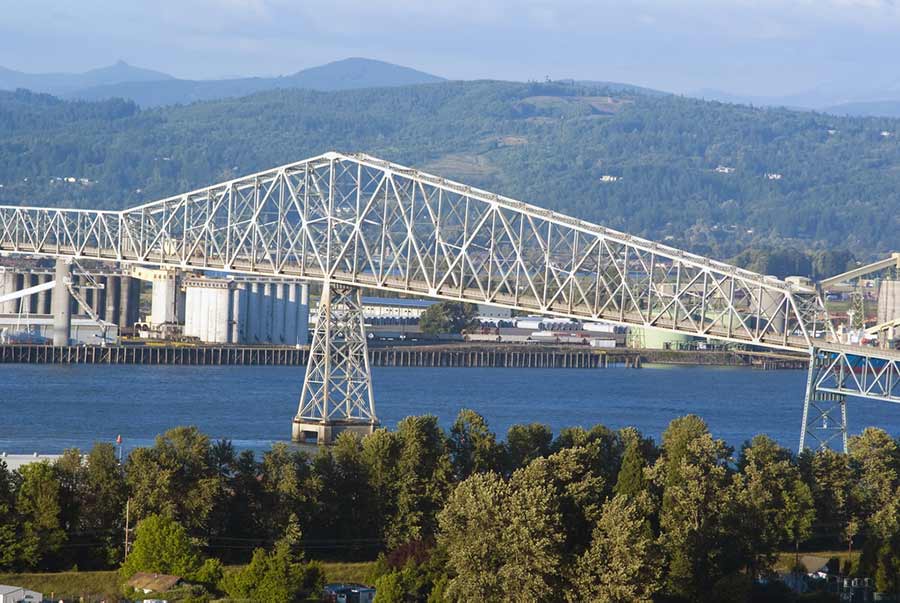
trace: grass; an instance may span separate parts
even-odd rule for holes
[[[811,556],[820,557],[825,559],[838,558],[842,568],[848,557],[848,550],[807,551],[801,551],[799,556]],[[796,557],[794,552],[781,552],[778,556],[775,566],[775,571],[790,571],[793,567]],[[854,549],[852,556],[854,563],[858,562],[860,553]]]
[[[322,565],[324,569],[328,582],[362,583],[366,584],[366,577],[373,566],[374,562],[323,562]]]
[[[116,571],[69,571],[71,572],[0,574],[0,584],[15,585],[42,593],[47,598],[53,600],[77,600],[83,596],[85,602],[99,601],[103,599],[115,599],[120,595],[119,578]],[[374,562],[321,562],[328,582],[349,582],[364,583]]]
[[[71,571],[70,572],[40,573],[0,574],[0,583],[22,587],[42,593],[46,599],[57,600],[63,598],[67,600],[82,597],[87,601],[99,600],[105,598],[117,598],[120,592],[117,571],[87,571],[83,572]]]

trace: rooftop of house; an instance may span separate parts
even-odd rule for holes
[[[141,572],[137,572],[127,583],[129,586],[137,590],[141,590],[153,592],[165,592],[177,586],[182,581],[181,577],[171,575]]]

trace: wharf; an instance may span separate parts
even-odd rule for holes
[[[727,366],[740,366],[766,370],[808,368],[808,358],[793,354],[750,351],[696,350],[596,349],[587,346],[453,343],[455,344],[373,346],[369,348],[370,364],[377,367],[438,367],[577,368],[593,369],[613,366],[639,368],[644,364]],[[0,346],[0,363],[55,364],[246,366],[305,366],[308,357],[309,347],[262,346],[135,345],[55,347],[47,345],[17,344]]]
[[[159,365],[197,365],[302,366],[306,364],[309,347],[147,345],[54,347],[47,345],[0,345],[0,363],[56,364]],[[372,347],[368,350],[371,366],[402,367],[495,367],[520,368],[604,368],[612,366],[639,368],[642,362],[641,354],[636,350],[616,349],[595,349],[581,346],[492,345],[451,344],[447,345]]]

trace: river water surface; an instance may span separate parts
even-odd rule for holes
[[[735,446],[758,433],[766,433],[793,450],[798,444],[806,371],[761,371],[742,368],[648,366],[638,369],[373,368],[377,414],[388,428],[410,414],[434,414],[448,428],[461,407],[475,408],[501,437],[513,423],[543,422],[557,432],[562,427],[602,423],[614,429],[630,425],[657,439],[671,419],[693,412],[705,418],[714,435]],[[112,441],[121,433],[128,448],[150,444],[157,434],[177,425],[195,425],[214,438],[229,438],[239,447],[264,450],[274,442],[288,440],[303,377],[303,367],[252,367],[0,365],[0,453],[55,453],[69,447],[87,448],[95,441]],[[900,407],[884,402],[851,399],[847,409],[852,433],[870,425],[880,426],[896,437],[900,432]]]

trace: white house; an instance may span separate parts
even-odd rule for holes
[[[0,603],[20,603],[29,602],[39,603],[43,601],[43,597],[41,593],[33,591],[20,587],[4,585],[0,585]]]

